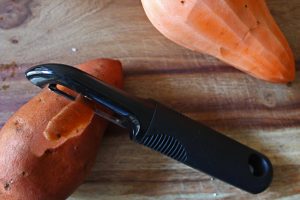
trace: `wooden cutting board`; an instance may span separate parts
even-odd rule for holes
[[[163,37],[147,20],[139,0],[19,0],[11,10],[15,14],[9,22],[0,18],[0,128],[10,115],[40,90],[25,80],[23,73],[27,68],[38,63],[55,62],[77,64],[93,58],[102,57],[118,58],[123,62],[126,79],[126,91],[137,96],[154,98],[194,119],[222,132],[226,135],[265,153],[274,164],[274,181],[267,191],[258,195],[251,195],[196,171],[177,162],[129,141],[127,133],[116,127],[111,127],[106,135],[93,171],[83,184],[70,199],[101,200],[145,199],[227,199],[231,198],[244,199],[300,199],[300,83],[299,79],[300,57],[300,0],[267,0],[271,10],[290,43],[297,61],[297,80],[289,85],[270,84],[253,78],[211,57],[190,51],[180,47]],[[13,0],[0,0],[0,17],[5,9]]]

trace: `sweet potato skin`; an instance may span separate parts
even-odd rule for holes
[[[66,138],[56,141],[51,141],[46,139],[43,133],[49,121],[71,102],[62,97],[57,95],[46,89],[44,90],[19,109],[6,123],[0,132],[0,199],[13,200],[62,200],[67,198],[82,182],[93,165],[101,139],[108,122],[94,115],[90,123],[88,123],[86,129],[74,137]],[[117,87],[121,87],[123,83],[121,63],[117,61],[108,59],[97,59],[78,66],[83,70],[104,81]]]

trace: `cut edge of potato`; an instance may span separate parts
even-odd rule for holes
[[[79,96],[76,100],[70,103],[66,106],[56,115],[49,121],[43,133],[44,137],[48,140],[62,143],[66,141],[71,138],[75,137],[83,133],[83,132],[93,119],[94,113],[93,109],[86,103],[84,102],[83,97]]]

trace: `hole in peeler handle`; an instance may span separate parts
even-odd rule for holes
[[[254,176],[257,177],[261,177],[267,174],[267,173],[270,169],[268,168],[270,168],[267,161],[266,162],[265,158],[257,154],[251,154],[249,157],[248,164],[250,173]]]

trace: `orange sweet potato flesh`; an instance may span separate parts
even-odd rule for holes
[[[92,119],[94,114],[94,110],[83,101],[83,98],[79,97],[74,101],[75,102],[70,103],[66,106],[55,116],[49,121],[45,130],[44,131],[44,136],[49,140],[53,141],[72,137],[77,136],[77,135],[82,133],[82,132],[90,123]]]
[[[62,200],[67,198],[82,182],[93,165],[102,136],[107,126],[107,122],[97,116],[95,116],[90,107],[84,104],[80,99],[73,103],[62,97],[45,89],[19,109],[6,123],[0,132],[0,199],[11,200]],[[121,63],[117,61],[108,59],[97,59],[78,66],[83,70],[100,79],[110,84],[120,88],[123,83]],[[51,140],[46,139],[44,131],[48,125],[48,130],[58,130],[64,132],[59,139]],[[72,117],[76,108],[80,111],[85,112],[82,117]],[[64,123],[73,123],[75,128]],[[62,130],[59,125],[66,128]]]
[[[272,82],[280,83],[284,83],[293,81],[295,76],[295,63],[293,54],[287,41],[270,13],[265,0],[142,0],[142,4],[149,19],[156,28],[169,39],[186,48],[211,55],[216,57],[257,78]]]

